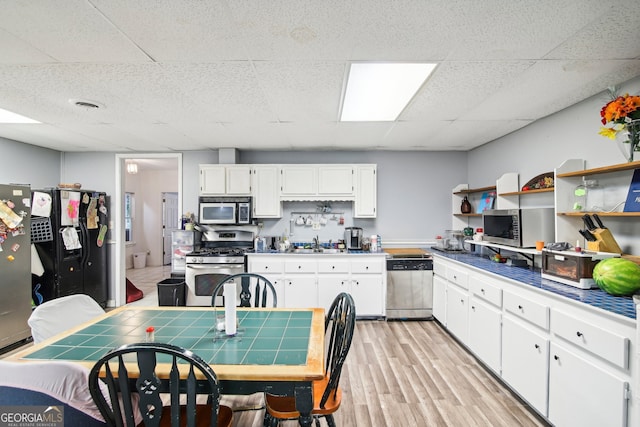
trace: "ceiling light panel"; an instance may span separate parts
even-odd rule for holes
[[[350,68],[341,116],[341,121],[395,121],[400,114],[436,67],[434,63],[352,63]]]

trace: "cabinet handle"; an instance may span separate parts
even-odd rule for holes
[[[464,299],[460,299],[461,304],[464,304]]]
[[[356,283],[356,286],[359,286],[359,281],[354,282]]]
[[[539,349],[541,347],[537,344],[534,345],[535,349]]]
[[[579,331],[577,331],[576,335],[578,336],[576,337],[581,337],[584,335]]]
[[[301,269],[301,266],[299,264],[298,269]]]
[[[483,293],[484,295],[485,291],[482,287],[481,289],[481,293]]]
[[[522,305],[518,305],[518,309],[521,310],[523,309],[523,306]]]
[[[369,266],[367,266],[366,265],[365,270],[368,270],[369,268]]]
[[[557,360],[555,361],[559,360],[559,356],[558,355],[554,355],[554,360]]]
[[[456,280],[457,280],[457,276],[455,275],[453,275],[453,279]]]
[[[332,269],[335,269],[335,266],[332,266]]]
[[[474,312],[475,310],[475,306],[471,306],[471,308]]]

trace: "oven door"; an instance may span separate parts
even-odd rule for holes
[[[199,223],[211,225],[216,224],[224,224],[235,225],[237,222],[237,204],[234,202],[200,202],[199,207]]]
[[[187,289],[186,306],[211,306],[213,290],[218,284],[231,275],[238,274],[244,272],[244,264],[186,264],[185,280]]]

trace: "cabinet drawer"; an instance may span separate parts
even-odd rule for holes
[[[433,264],[434,274],[441,277],[446,278],[447,270],[447,266],[435,260]]]
[[[553,333],[577,346],[602,358],[624,369],[628,369],[629,343],[628,338],[614,333],[557,310],[551,310],[551,328]]]
[[[472,293],[479,298],[484,300],[490,303],[499,308],[501,308],[502,304],[502,291],[499,287],[495,286],[484,279],[474,278],[473,277],[469,279],[469,288]]]
[[[449,281],[456,284],[464,289],[468,289],[468,273],[463,270],[449,266],[447,267],[446,276]]]
[[[383,263],[379,260],[373,261],[375,260],[355,260],[351,262],[351,273],[382,273],[383,269]]]
[[[301,259],[299,260],[289,260],[285,261],[284,266],[284,271],[287,273],[315,273],[317,269],[317,264],[316,260],[309,260]]]
[[[545,330],[549,330],[549,307],[545,305],[533,301],[525,297],[504,291],[503,298],[504,309],[509,312]]]
[[[350,263],[345,260],[341,260],[336,259],[332,260],[322,260],[318,261],[318,273],[349,273],[349,267]]]
[[[260,274],[275,274],[283,272],[283,262],[281,261],[254,259],[256,260],[250,260],[248,266],[250,272]]]

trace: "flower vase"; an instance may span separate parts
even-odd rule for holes
[[[628,162],[633,162],[635,154],[640,150],[640,118],[635,120],[632,120],[624,124],[625,128],[616,134],[616,141],[619,148],[627,161]]]

